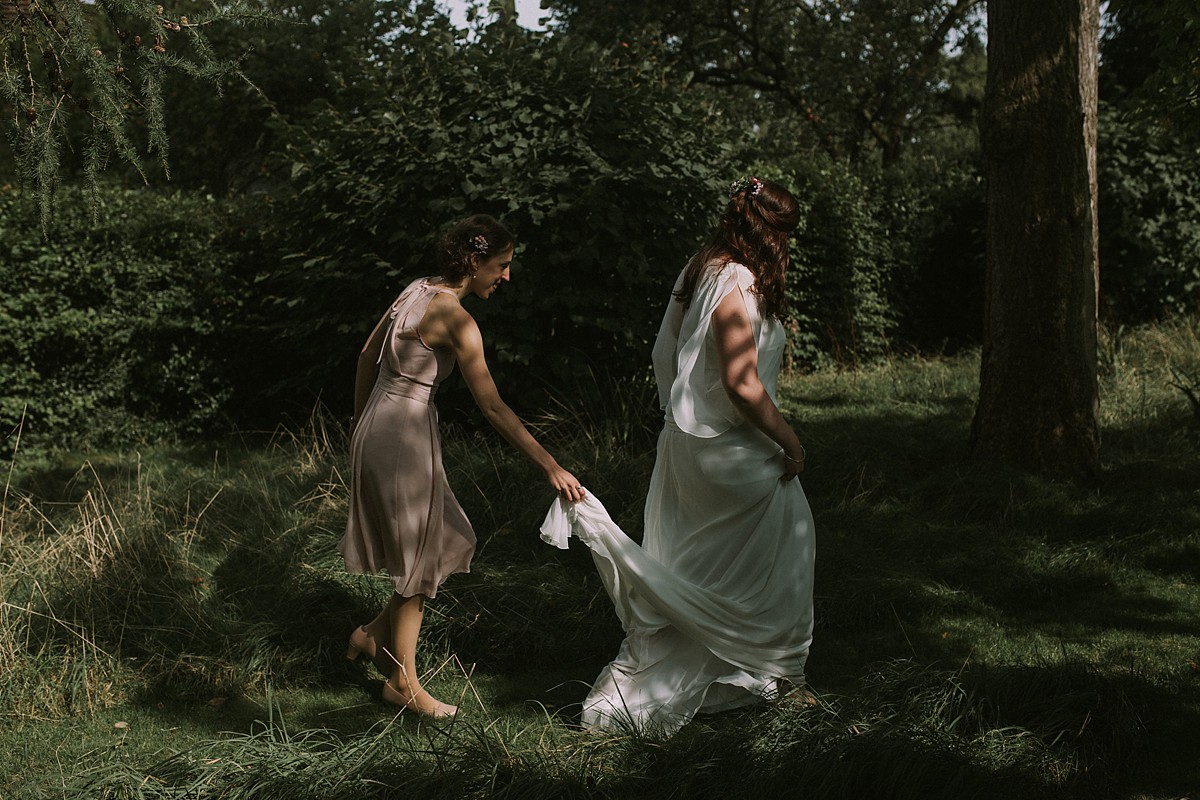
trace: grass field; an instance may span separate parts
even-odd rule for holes
[[[1104,472],[1095,486],[1055,482],[968,462],[965,445],[976,389],[977,359],[896,358],[879,366],[790,377],[783,402],[810,454],[804,481],[818,524],[817,624],[809,671],[819,706],[765,706],[696,720],[671,740],[583,733],[574,726],[586,687],[616,650],[622,634],[583,547],[561,552],[540,543],[536,531],[553,497],[534,471],[490,433],[447,430],[445,457],[452,484],[481,537],[473,573],[453,577],[429,608],[423,666],[434,692],[465,707],[456,722],[435,724],[395,715],[378,700],[379,677],[343,662],[345,635],[372,615],[390,589],[384,580],[345,576],[335,550],[345,515],[345,439],[318,415],[300,430],[204,446],[150,446],[131,452],[14,456],[0,509],[0,796],[27,798],[735,797],[872,798],[1200,798],[1200,411],[1187,396],[1200,378],[1200,324],[1162,325],[1105,339],[1103,357]],[[619,398],[593,399],[540,421],[543,436],[629,533],[637,535],[656,431],[652,392],[638,385]]]

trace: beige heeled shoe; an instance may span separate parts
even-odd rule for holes
[[[393,659],[385,648],[379,648],[376,642],[367,632],[363,625],[355,628],[350,635],[346,653],[346,659],[354,663],[360,656],[365,656],[372,661],[378,671],[386,678],[390,676],[395,666]]]

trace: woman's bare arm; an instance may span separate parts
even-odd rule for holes
[[[555,492],[574,502],[582,499],[584,495],[575,476],[560,466],[557,462],[536,440],[499,394],[485,360],[481,335],[473,317],[454,300],[436,298],[421,325],[423,338],[431,346],[448,345],[454,350],[460,370],[476,403],[489,423],[519,451],[544,471]]]
[[[712,314],[712,323],[720,362],[722,383],[729,398],[740,414],[782,447],[785,457],[785,479],[790,479],[804,469],[804,451],[794,431],[785,420],[763,385],[758,374],[757,349],[744,298],[739,288],[726,295]]]

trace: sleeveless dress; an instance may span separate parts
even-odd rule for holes
[[[474,531],[448,484],[442,461],[436,408],[432,401],[438,385],[454,369],[455,359],[451,349],[430,349],[421,339],[417,328],[431,300],[439,293],[451,293],[423,278],[411,283],[389,308],[390,324],[378,362],[380,366],[376,383],[352,436],[350,451],[350,506],[346,531],[338,546],[349,573],[378,573],[386,569],[396,593],[407,598],[418,594],[433,597],[447,575],[468,571],[476,541]]]
[[[762,319],[752,293],[753,274],[742,265],[710,265],[686,310],[672,297],[654,347],[654,370],[665,415],[644,513],[644,537],[640,548],[616,526],[593,493],[575,506],[557,499],[542,528],[542,539],[565,548],[570,534],[587,543],[627,635],[616,657],[600,674],[583,704],[582,722],[589,728],[633,729],[670,736],[699,711],[718,711],[776,696],[778,677],[802,686],[813,626],[814,525],[809,505],[798,480],[780,482],[785,463],[779,446],[736,412],[723,387],[710,317],[723,298],[737,290],[744,298],[756,342],[760,378],[773,400],[785,341],[784,329],[775,318]]]

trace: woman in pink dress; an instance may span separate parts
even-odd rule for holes
[[[388,573],[395,592],[375,620],[355,629],[350,637],[347,658],[369,657],[387,678],[382,689],[384,701],[432,718],[452,716],[458,708],[437,700],[422,688],[414,664],[425,602],[450,574],[468,571],[476,540],[471,526],[448,484],[441,459],[436,409],[432,402],[436,389],[457,363],[482,414],[511,444],[542,469],[558,496],[573,502],[584,496],[578,481],[542,447],[500,397],[485,362],[480,330],[461,302],[468,294],[486,300],[510,277],[514,240],[510,232],[491,216],[475,215],[456,223],[440,240],[441,276],[415,280],[399,296],[369,336],[359,358],[356,376],[354,425],[351,440],[351,495],[347,530],[338,547],[350,573]]]

